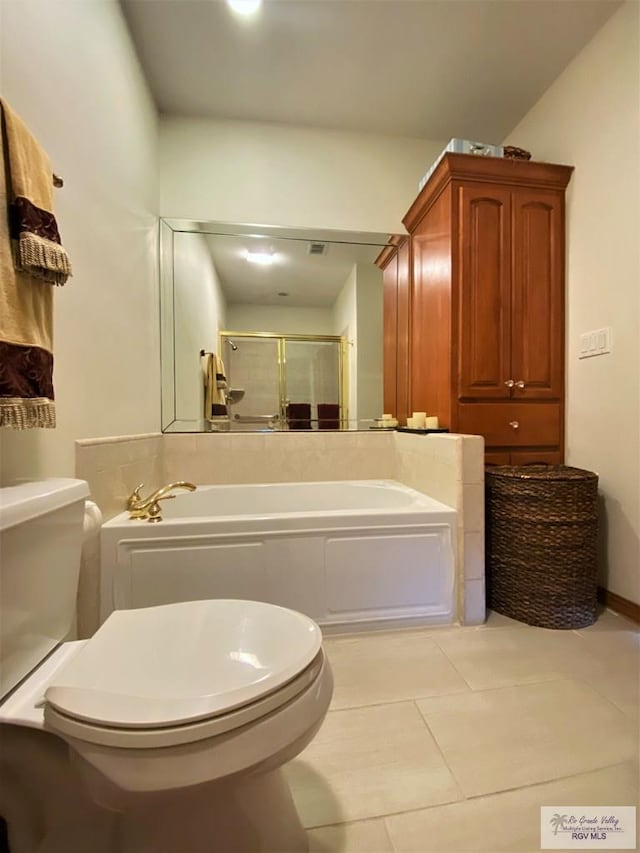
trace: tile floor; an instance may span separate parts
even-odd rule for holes
[[[465,851],[539,851],[540,805],[638,805],[640,634],[636,625],[606,610],[593,627],[574,631],[555,631],[533,628],[494,613],[482,627],[446,627],[327,638],[324,644],[334,671],[335,687],[331,711],[313,743],[286,769],[313,853],[340,851],[347,853],[461,853]]]

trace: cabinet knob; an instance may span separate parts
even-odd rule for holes
[[[509,425],[515,430],[519,429],[520,424],[519,423],[519,422],[515,420],[509,422]]]
[[[525,384],[523,380],[520,380],[516,382],[515,385],[518,389],[522,390],[525,388]]]
[[[509,388],[513,388],[515,384],[514,380],[510,379],[505,381],[504,380],[504,385],[508,387]]]

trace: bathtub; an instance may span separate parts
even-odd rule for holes
[[[452,622],[454,615],[456,510],[399,483],[386,480],[360,481],[204,486],[163,503],[163,522],[155,524],[128,518],[127,512],[116,516],[102,526],[101,620],[114,609],[133,608],[204,598],[239,598],[272,602],[307,614],[328,630]]]

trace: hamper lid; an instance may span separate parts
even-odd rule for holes
[[[486,477],[501,477],[515,479],[566,481],[575,481],[598,480],[598,475],[593,472],[575,467],[560,465],[533,464],[522,466],[491,466],[486,468]]]

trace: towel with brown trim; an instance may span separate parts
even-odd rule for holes
[[[207,418],[223,416],[227,415],[227,410],[225,392],[227,385],[224,365],[221,358],[215,353],[206,353],[206,361],[204,367],[205,393],[205,417]]]
[[[67,252],[63,247],[53,209],[53,177],[49,158],[21,119],[4,100],[0,100],[2,111],[2,132],[9,203],[9,226],[16,271],[26,272],[51,284],[63,285],[71,274],[71,265]]]
[[[9,208],[11,197],[8,182],[7,143],[3,132],[0,148],[0,426],[21,429],[41,427],[55,428],[55,410],[53,384],[53,288],[41,278],[15,267],[9,229]]]

